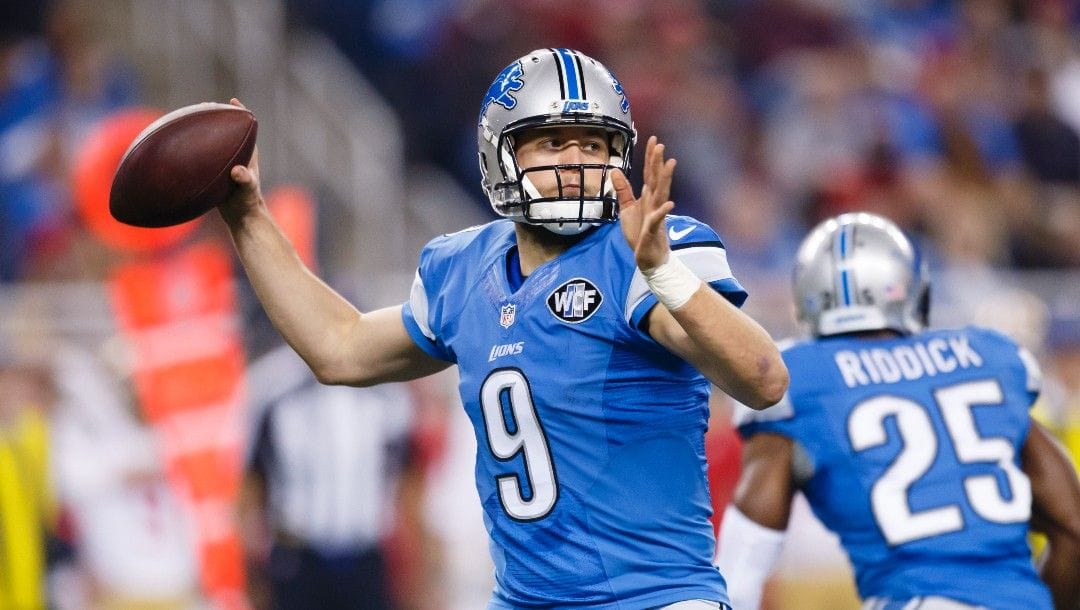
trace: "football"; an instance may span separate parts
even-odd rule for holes
[[[165,227],[180,224],[195,219],[229,197],[235,186],[230,176],[232,167],[249,163],[254,150],[257,132],[257,121],[249,110],[228,104],[208,102],[187,106],[168,113],[151,124],[136,137],[123,156],[114,176],[109,197],[109,212],[118,221],[138,227]]]

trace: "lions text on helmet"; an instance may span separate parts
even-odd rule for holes
[[[576,235],[598,224],[618,219],[617,198],[610,174],[613,168],[628,172],[636,135],[631,117],[629,103],[617,78],[599,62],[577,51],[566,49],[538,49],[507,66],[496,78],[484,96],[478,127],[478,154],[483,187],[496,214],[521,222],[540,225],[559,235]],[[523,145],[549,151],[546,164],[523,167],[521,160]],[[554,153],[573,150],[579,151],[560,155]]]

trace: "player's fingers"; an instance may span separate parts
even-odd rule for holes
[[[657,232],[662,236],[664,235],[663,229],[665,224],[665,217],[674,207],[674,202],[668,200],[646,214],[642,224],[642,233]]]
[[[654,148],[654,152],[652,157],[649,162],[651,177],[650,183],[653,187],[653,193],[656,198],[656,204],[658,204],[666,199],[664,180],[664,153],[666,149],[665,145],[658,142]]]
[[[671,200],[667,200],[657,211],[657,215],[662,224],[665,217],[672,212],[676,204]]]
[[[254,180],[254,174],[249,168],[241,165],[236,165],[231,170],[230,175],[234,182],[241,186],[249,186]]]
[[[229,102],[231,105],[246,109],[246,106],[242,103],[240,102],[238,98],[232,97]]]
[[[650,213],[658,207],[663,201],[658,191],[658,186],[656,181],[652,181],[642,187],[642,194],[640,199],[643,209],[646,213]]]
[[[654,160],[658,140],[656,136],[650,136],[647,142],[643,167],[643,179],[646,184],[652,184],[656,177],[653,158]]]
[[[649,138],[645,144],[645,160],[642,164],[642,178],[645,182],[645,184],[649,184],[649,160],[652,156],[652,150],[653,142],[657,138],[653,136],[649,136]]]
[[[652,203],[654,198],[653,193],[653,188],[651,184],[647,183],[642,186],[640,197],[638,201],[642,206],[643,209],[646,213],[652,209]]]
[[[669,199],[674,170],[677,163],[675,159],[668,159],[663,164],[658,172],[659,176],[656,182],[657,196],[660,201],[665,201]]]
[[[631,185],[623,172],[619,169],[614,169],[611,174],[612,183],[615,189],[619,205],[624,208],[634,205],[636,202]]]

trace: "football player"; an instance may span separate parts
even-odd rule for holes
[[[852,564],[865,609],[1075,609],[1080,598],[1080,484],[1067,457],[1028,412],[1040,390],[1040,372],[1034,357],[1002,334],[973,326],[952,330],[927,330],[929,286],[925,268],[910,240],[889,219],[859,212],[827,220],[810,232],[798,250],[793,282],[797,313],[814,338],[789,344],[782,353],[791,375],[789,391],[779,404],[762,412],[741,409],[735,420],[744,438],[743,471],[733,504],[724,512],[717,564],[728,578],[734,608],[757,609],[764,581],[778,555],[796,489],[803,492],[818,519],[838,536]],[[1034,567],[1026,538],[1030,528],[1046,532],[1050,544],[1039,571]]]
[[[324,383],[362,385],[415,378],[458,365],[461,397],[477,436],[476,481],[496,567],[496,585],[488,609],[536,608],[719,609],[728,604],[724,580],[711,562],[714,550],[703,444],[710,381],[754,409],[778,402],[787,385],[787,373],[774,343],[758,324],[738,309],[747,295],[730,270],[721,240],[711,228],[689,217],[669,215],[674,205],[668,198],[675,164],[654,137],[646,145],[643,190],[636,197],[626,178],[636,137],[626,93],[613,75],[598,61],[570,49],[541,49],[515,60],[500,73],[484,96],[478,126],[479,158],[485,190],[500,220],[432,240],[423,250],[409,300],[402,305],[362,314],[304,268],[268,214],[259,194],[257,164],[232,169],[240,193],[220,207],[252,284],[274,324]]]

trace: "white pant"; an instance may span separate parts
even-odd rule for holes
[[[717,602],[702,600],[688,600],[665,606],[656,610],[725,610],[726,607]]]
[[[653,610],[731,610],[730,607],[717,602],[698,599],[696,600],[688,600],[650,609]],[[490,610],[494,607],[494,599],[487,609]]]
[[[925,596],[911,599],[903,606],[904,610],[988,610],[982,606],[974,606],[950,599],[937,596]],[[862,606],[862,610],[877,610],[884,607],[890,600],[878,598],[868,598]]]

